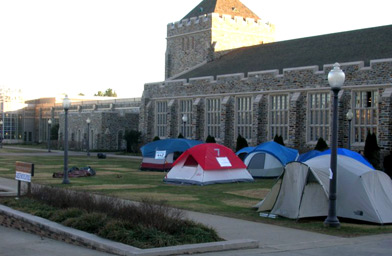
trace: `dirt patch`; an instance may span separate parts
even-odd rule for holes
[[[54,170],[61,169],[59,170],[63,169],[64,166],[62,165],[35,165],[35,169],[52,169]]]
[[[230,206],[242,207],[246,208],[250,208],[259,202],[259,200],[248,200],[240,199],[236,200],[233,199],[229,200],[223,200],[223,203]]]
[[[100,185],[89,185],[81,187],[82,189],[91,190],[105,190],[124,189],[139,189],[150,188],[157,187],[154,185],[148,185],[130,184],[120,184],[116,185],[108,184],[104,184]]]
[[[144,198],[150,198],[156,200],[178,201],[197,201],[198,199],[190,195],[178,195],[166,193],[156,193],[140,192],[136,192],[132,191],[131,193],[129,192],[117,192],[113,193],[113,195],[126,199],[136,200],[140,200]]]
[[[146,176],[160,176],[164,177],[167,173],[163,172],[159,172],[143,171],[140,171],[133,173],[134,174]]]
[[[264,198],[269,193],[270,189],[262,188],[258,189],[254,189],[244,190],[237,191],[227,192],[226,193],[245,197],[258,199],[260,200]]]
[[[98,169],[104,170],[117,171],[129,171],[130,169],[131,168],[117,167],[102,167]]]

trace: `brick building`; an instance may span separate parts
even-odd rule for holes
[[[177,137],[181,132],[189,138],[205,140],[208,135],[214,136],[218,142],[234,149],[238,134],[245,137],[251,146],[273,139],[275,135],[281,135],[288,146],[296,148],[303,152],[313,148],[321,136],[329,144],[331,129],[331,91],[326,77],[335,62],[339,62],[346,76],[346,80],[339,94],[339,147],[348,147],[348,133],[351,132],[351,146],[353,150],[363,150],[365,139],[368,131],[376,133],[382,157],[392,150],[392,42],[392,25],[279,42],[273,42],[274,26],[264,23],[254,14],[238,1],[212,1],[204,0],[181,20],[167,26],[166,81],[145,84],[140,110],[139,129],[143,134],[146,142],[157,136],[161,138]],[[254,41],[246,37],[243,45],[237,43],[239,29],[245,30],[248,37],[252,35],[246,31],[255,30]],[[350,132],[346,114],[350,108],[354,114]],[[224,23],[223,35],[214,37],[219,34],[215,25],[220,22]],[[182,116],[187,116],[187,123],[182,122]],[[233,41],[234,45],[228,46],[227,41]],[[218,49],[218,45],[225,45],[225,48]],[[200,36],[200,30],[206,33]]]

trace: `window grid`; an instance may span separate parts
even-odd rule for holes
[[[192,137],[192,128],[191,130],[192,124],[191,126],[192,120],[192,100],[181,100],[180,103],[180,119],[179,117],[180,123],[180,127],[179,129],[184,137]],[[187,117],[187,122],[185,123],[185,127],[184,126],[184,122],[183,124],[182,118],[185,114]],[[184,127],[185,128],[185,132],[184,129]]]
[[[321,136],[325,141],[329,141],[330,125],[330,92],[326,92],[324,93],[319,93],[309,94],[308,97],[308,142],[316,142]]]
[[[206,132],[207,130],[207,136],[209,135],[214,137],[220,139],[220,125],[221,107],[221,103],[220,99],[207,99],[206,102],[206,123],[207,127]]]
[[[157,102],[156,105],[156,122],[157,132],[157,136],[162,137],[166,137],[167,131],[167,102],[165,101],[161,101],[163,102]]]
[[[377,118],[378,107],[377,109],[378,103],[378,91],[355,91],[353,96],[354,102],[354,112],[353,110],[354,116],[353,120],[354,126],[353,124],[354,134],[354,142],[359,143],[363,143],[365,142],[368,131],[373,133],[377,133],[377,124],[378,116]]]
[[[289,108],[289,99],[288,95],[275,95],[270,97],[270,123],[269,128],[270,126],[270,139],[273,139],[275,135],[282,136],[284,140],[288,140],[288,136],[289,124],[288,120]]]
[[[236,113],[237,136],[240,135],[248,140],[252,139],[251,138],[252,124],[252,98],[250,97],[238,97],[236,100]]]

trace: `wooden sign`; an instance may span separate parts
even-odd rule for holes
[[[16,174],[15,179],[19,181],[30,182],[31,182],[31,177],[34,176],[34,164],[30,163],[17,161],[16,164]]]

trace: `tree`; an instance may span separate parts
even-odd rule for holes
[[[387,174],[392,178],[392,150],[388,156],[385,156],[383,163],[384,171]]]
[[[183,133],[179,133],[178,138],[183,138],[185,137],[181,134]]]
[[[155,136],[153,139],[153,141],[161,140],[160,139],[160,137],[159,136]]]
[[[125,141],[126,139],[127,147],[127,152],[131,152],[134,153],[138,152],[137,147],[141,141],[141,132],[134,130],[126,130],[124,136]]]
[[[278,137],[277,133],[274,138],[274,142],[279,143],[281,145],[285,146],[284,142],[283,137],[279,135]]]
[[[208,135],[206,139],[206,143],[216,143],[216,141],[214,137],[209,135]]]
[[[238,135],[237,139],[236,148],[236,152],[243,148],[248,147],[248,144],[246,139],[240,135]]]
[[[375,134],[368,131],[367,136],[365,141],[364,152],[364,157],[372,164],[375,169],[380,169],[380,149],[377,143],[377,138]]]
[[[115,91],[114,91],[110,88],[108,88],[105,92],[104,94],[102,91],[98,91],[96,95],[95,93],[94,96],[110,97],[117,97],[117,95]]]
[[[79,93],[78,96],[85,96],[85,94],[83,93]]]
[[[59,124],[54,124],[51,128],[50,135],[50,139],[53,140],[58,140],[58,134],[59,128]]]
[[[321,136],[318,140],[316,145],[314,149],[320,151],[324,151],[328,149],[329,148],[327,144],[323,138]]]

